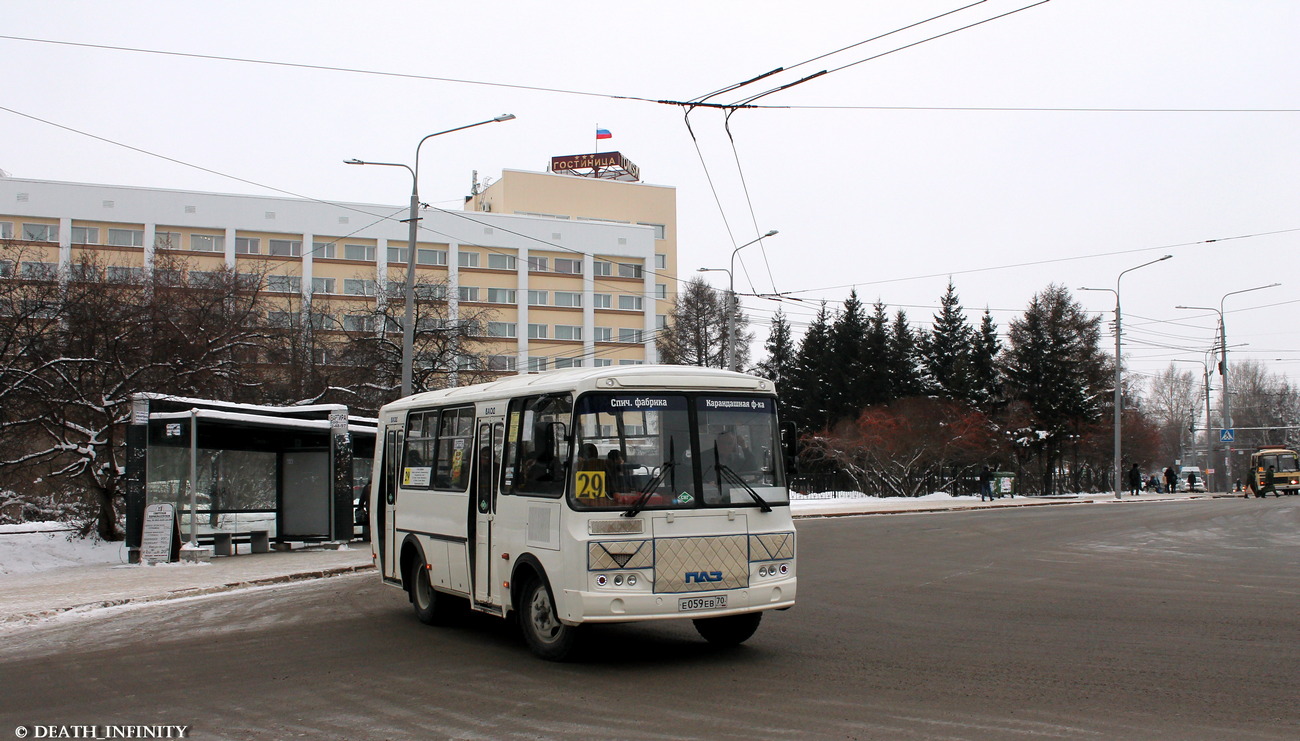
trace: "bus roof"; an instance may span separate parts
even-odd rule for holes
[[[511,376],[484,383],[430,391],[399,399],[383,407],[380,412],[381,419],[390,412],[442,403],[467,403],[491,399],[566,391],[605,390],[631,390],[673,388],[696,390],[745,391],[767,394],[776,393],[772,382],[757,376],[713,368],[673,365],[636,365],[565,369]]]

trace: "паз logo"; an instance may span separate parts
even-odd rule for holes
[[[685,583],[696,583],[717,582],[722,581],[723,575],[721,571],[714,571],[710,572],[685,572]]]

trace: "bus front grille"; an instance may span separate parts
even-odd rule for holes
[[[655,593],[701,592],[714,590],[743,588],[749,586],[749,563],[747,535],[729,535],[705,537],[660,538],[654,539],[655,559]]]

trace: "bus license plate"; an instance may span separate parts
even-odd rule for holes
[[[722,609],[727,607],[727,599],[726,595],[716,595],[712,596],[683,598],[679,598],[679,611],[694,611],[701,610]]]

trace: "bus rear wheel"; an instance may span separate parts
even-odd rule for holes
[[[564,661],[572,655],[577,644],[578,627],[563,624],[559,621],[549,588],[540,578],[533,578],[526,583],[521,592],[521,601],[518,616],[519,625],[530,648],[538,656],[549,661]]]
[[[748,613],[718,617],[694,619],[693,623],[698,633],[710,643],[719,646],[736,646],[750,638],[756,631],[762,619],[762,612]]]

